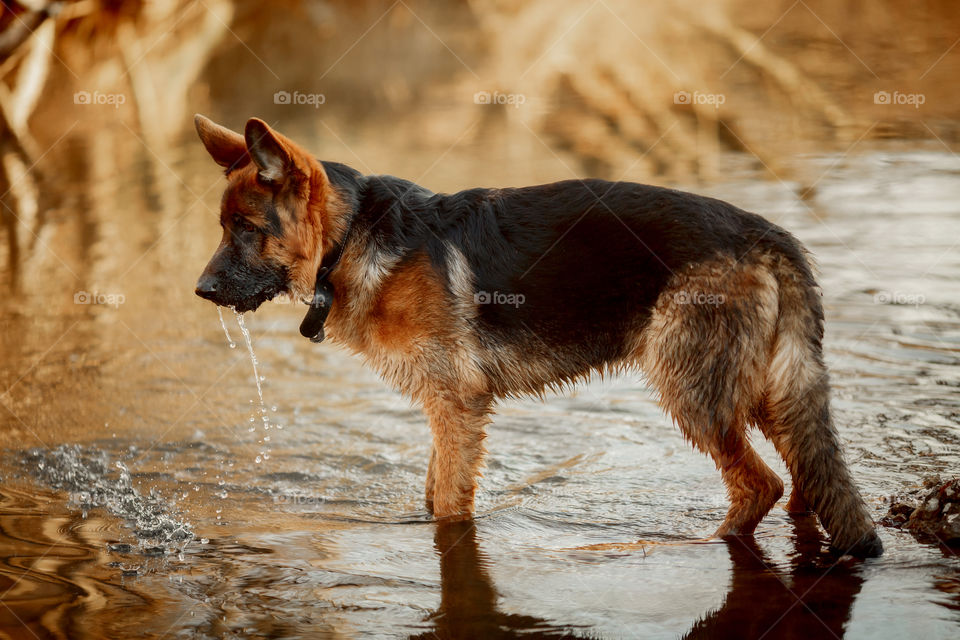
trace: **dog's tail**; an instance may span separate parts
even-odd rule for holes
[[[765,402],[761,412],[760,428],[772,440],[789,468],[794,482],[794,491],[800,491],[794,504],[805,504],[816,513],[831,539],[833,551],[864,557],[880,556],[883,548],[866,507],[847,467],[836,430],[831,420],[828,376],[822,355],[823,313],[820,295],[810,267],[798,246],[798,255],[781,259],[774,268],[779,286],[779,311],[772,351],[767,373]]]

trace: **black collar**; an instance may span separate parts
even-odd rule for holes
[[[315,343],[322,342],[325,338],[323,326],[328,315],[334,299],[334,289],[329,277],[334,268],[338,265],[348,241],[355,217],[351,216],[347,228],[338,244],[333,247],[323,259],[317,271],[314,294],[305,317],[300,326],[300,333]]]

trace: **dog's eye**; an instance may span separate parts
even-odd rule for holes
[[[235,220],[235,227],[240,231],[244,233],[255,233],[259,229],[245,218],[239,217]]]

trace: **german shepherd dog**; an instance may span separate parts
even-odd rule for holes
[[[228,177],[220,215],[223,238],[197,284],[196,295],[243,313],[282,293],[311,302],[300,332],[318,342],[325,336],[364,357],[385,379],[423,407],[433,435],[426,480],[426,506],[436,518],[470,518],[484,454],[485,429],[496,400],[565,387],[592,375],[639,368],[658,393],[660,402],[694,446],[714,458],[732,503],[715,536],[749,535],[782,494],[785,485],[749,445],[747,428],[755,425],[783,457],[794,481],[788,511],[814,511],[831,537],[832,550],[864,557],[881,555],[883,547],[846,464],[830,414],[828,378],[822,355],[823,313],[819,292],[803,247],[792,235],[766,220],[721,201],[669,189],[626,182],[572,180],[524,188],[479,188],[441,195],[398,177],[364,175],[343,164],[319,160],[257,118],[248,120],[242,136],[199,115],[194,119],[202,143]]]

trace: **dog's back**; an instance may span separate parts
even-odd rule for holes
[[[401,180],[382,176],[370,178],[355,223],[384,254],[409,259],[418,255],[428,256],[453,302],[464,309],[464,330],[474,334],[490,367],[503,370],[510,352],[527,365],[509,367],[518,372],[511,377],[489,370],[492,388],[498,395],[537,392],[560,381],[573,381],[599,369],[614,368],[637,359],[639,339],[666,291],[680,302],[716,310],[721,288],[737,287],[745,270],[777,264],[812,289],[815,284],[801,245],[787,232],[764,219],[717,200],[663,188],[632,183],[595,180],[573,180],[525,188],[473,189],[452,194],[434,194]],[[692,277],[717,269],[719,281],[699,284]],[[529,366],[533,359],[544,367]]]

